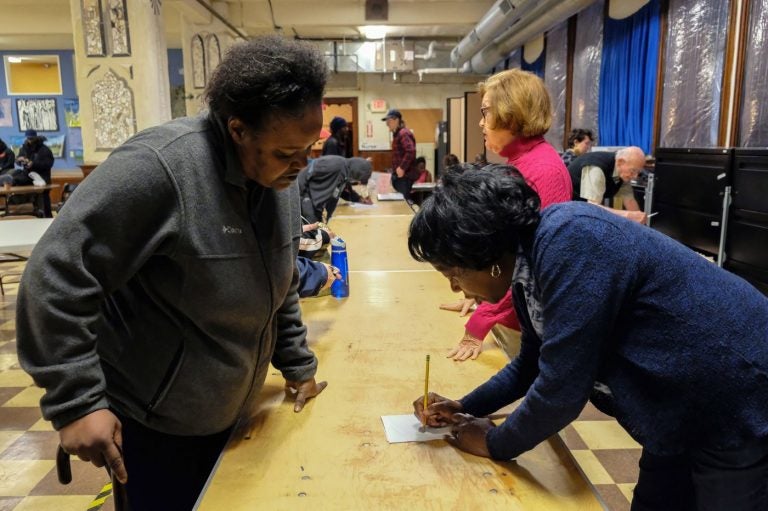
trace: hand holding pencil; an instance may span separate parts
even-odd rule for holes
[[[414,414],[422,423],[430,427],[443,427],[453,424],[453,415],[462,412],[462,405],[458,401],[454,401],[439,395],[433,392],[421,396],[413,402],[414,410]]]

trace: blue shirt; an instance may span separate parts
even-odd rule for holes
[[[537,336],[530,320],[521,283],[513,286],[514,300],[522,330],[522,344],[519,356],[484,384],[461,400],[465,412],[482,417],[520,398],[526,397],[502,425],[489,431],[486,440],[493,459],[512,459],[559,431],[577,417],[590,396],[595,380],[607,384],[613,393],[616,419],[646,450],[658,455],[676,454],[693,447],[734,448],[752,439],[768,436],[768,299],[744,280],[720,268],[670,238],[591,204],[572,202],[549,206],[543,213],[528,259],[535,284],[534,294],[541,306],[543,335]]]

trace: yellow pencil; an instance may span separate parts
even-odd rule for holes
[[[425,429],[426,427],[426,411],[428,404],[428,395],[429,373],[429,368],[430,356],[428,353],[426,356],[426,364],[425,377],[424,392],[423,413],[422,422]]]

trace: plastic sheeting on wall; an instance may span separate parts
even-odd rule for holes
[[[728,23],[729,2],[720,0],[669,0],[667,43],[663,88],[660,147],[714,147],[718,145],[721,92]]]
[[[553,114],[552,124],[545,136],[546,140],[558,151],[563,150],[563,141],[565,122],[565,109],[567,61],[568,24],[566,20],[547,33],[546,40],[546,53],[544,79],[552,100]]]
[[[604,4],[602,0],[592,5],[578,14],[573,63],[572,97],[571,108],[571,127],[592,130],[599,142],[598,122],[599,81],[602,51],[603,31],[603,18]]]
[[[521,68],[522,62],[522,47],[512,51],[509,55],[505,60],[505,69],[517,69]]]
[[[744,68],[743,97],[740,120],[739,145],[745,147],[763,147],[768,146],[768,97],[768,0],[750,0],[751,7],[749,15],[749,29]]]
[[[492,75],[505,70],[510,69],[521,68],[522,56],[522,48],[518,48],[513,50],[503,59],[498,62],[491,70],[490,74]]]

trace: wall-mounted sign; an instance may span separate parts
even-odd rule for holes
[[[370,103],[370,110],[372,113],[387,112],[387,104],[386,100],[382,99],[373,99]]]

